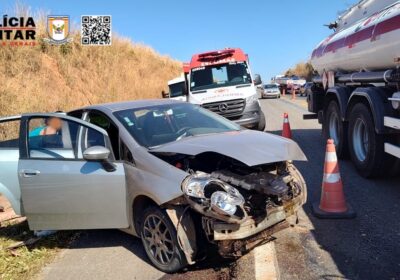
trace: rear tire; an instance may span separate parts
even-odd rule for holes
[[[352,109],[350,113],[349,124],[349,131],[348,138],[350,154],[352,160],[357,170],[363,177],[370,178],[384,175],[388,173],[394,163],[394,158],[384,152],[384,148],[385,136],[375,132],[375,126],[373,118],[368,106],[362,103],[357,103]]]
[[[323,132],[325,140],[329,139],[333,139],[336,147],[336,151],[338,158],[342,159],[348,157],[348,145],[347,141],[348,125],[347,123],[342,121],[341,114],[338,103],[333,99],[328,105],[326,112],[326,116],[324,118],[323,128]]]
[[[141,239],[147,255],[153,265],[160,270],[166,273],[173,273],[178,271],[185,267],[188,264],[185,256],[178,244],[177,237],[177,232],[165,211],[155,206],[150,206],[143,211],[142,216],[143,216],[141,224],[140,233]]]

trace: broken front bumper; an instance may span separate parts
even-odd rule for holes
[[[282,206],[275,207],[268,209],[267,213],[267,217],[262,220],[258,222],[251,218],[240,224],[233,224],[217,221],[211,221],[213,224],[210,226],[213,230],[213,236],[215,241],[227,240],[242,239],[249,237],[261,232],[266,229],[285,220],[287,218],[291,216],[302,206],[303,202],[302,195],[299,196],[286,203]]]
[[[287,218],[295,214],[300,207],[304,204],[304,198],[300,195],[284,205],[270,209],[266,218],[258,222],[251,218],[250,218],[241,224],[233,224],[212,220],[208,220],[209,224],[207,226],[215,242],[218,246],[219,254],[223,257],[240,257],[257,246],[266,242],[273,240],[273,234],[286,228],[289,226]]]

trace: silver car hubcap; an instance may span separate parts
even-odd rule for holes
[[[357,157],[359,161],[364,161],[366,158],[367,153],[369,145],[369,139],[368,134],[365,123],[362,119],[357,119],[354,127],[353,138],[353,145],[355,154]]]
[[[165,224],[158,216],[154,215],[149,215],[146,219],[144,223],[144,230],[143,228],[144,239],[151,254],[155,260],[164,265],[170,263],[174,253],[174,247],[171,235],[168,229]]]
[[[339,118],[337,114],[336,113],[332,113],[330,116],[329,123],[329,134],[330,138],[334,140],[334,144],[337,146],[339,143],[338,128],[339,130]]]

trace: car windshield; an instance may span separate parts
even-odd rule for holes
[[[131,109],[114,112],[114,114],[139,144],[145,147],[149,148],[180,140],[186,137],[216,133],[220,133],[240,130],[240,126],[220,116],[198,106],[187,103],[176,103],[174,104],[160,105],[148,107]]]
[[[191,91],[202,90],[220,87],[230,86],[244,84],[248,84],[252,82],[249,70],[245,62],[230,62],[232,63],[201,67],[195,68],[191,70],[190,85]]]
[[[267,89],[272,89],[277,88],[277,85],[271,84],[267,85],[264,85],[264,88]]]
[[[174,97],[183,96],[184,94],[185,83],[183,81],[178,83],[172,84],[170,84],[169,87],[170,97]]]

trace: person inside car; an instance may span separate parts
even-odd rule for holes
[[[50,135],[55,135],[62,127],[62,122],[60,118],[55,117],[52,117],[45,119],[45,125],[43,126],[38,127],[29,132],[29,137],[39,136]]]

